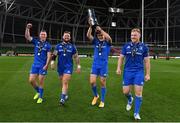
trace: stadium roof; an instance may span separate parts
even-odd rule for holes
[[[16,0],[15,3],[20,4],[25,6],[29,6],[44,9],[51,9],[51,11],[63,11],[73,13],[79,13],[79,12],[81,9],[82,8],[86,10],[88,8],[92,8],[97,9],[95,10],[100,13],[97,14],[108,14],[108,8],[111,7],[121,8],[125,10],[123,14],[127,14],[131,16],[135,16],[133,12],[140,12],[141,8],[141,0]],[[166,0],[145,0],[145,10],[146,14],[151,13],[151,14],[147,16],[164,16],[167,14],[163,11],[165,10],[166,10]],[[180,5],[180,1],[178,0],[170,0],[170,9],[173,9]],[[133,10],[135,11],[131,12],[128,11]]]
[[[59,40],[61,35],[64,30],[71,30],[73,39],[82,42],[86,42],[87,18],[87,8],[94,8],[99,24],[103,27],[109,32],[113,39],[113,41],[117,43],[126,41],[128,38],[130,29],[134,27],[141,27],[141,0],[5,0],[9,1],[7,10],[4,4],[4,0],[0,0],[0,15],[1,23],[0,30],[1,34],[0,38],[3,43],[8,41],[15,42],[17,41],[24,42],[24,28],[26,23],[31,22],[33,23],[33,28],[32,33],[36,35],[42,28],[47,30],[51,41],[55,43]],[[166,29],[166,0],[144,0],[145,2],[144,8],[145,8],[144,14],[145,40],[153,43],[165,45],[166,43],[166,36],[164,36]],[[178,44],[179,45],[180,36],[178,35],[180,32],[180,0],[169,0],[169,13],[170,41],[171,41],[170,45],[174,46]],[[114,13],[109,12],[109,7],[123,9],[122,13]],[[111,22],[116,22],[117,27],[111,27]]]

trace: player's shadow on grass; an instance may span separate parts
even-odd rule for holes
[[[133,112],[129,111],[127,111],[129,112],[125,111],[126,113],[124,115],[128,120],[129,118],[132,122],[136,121],[133,116]]]

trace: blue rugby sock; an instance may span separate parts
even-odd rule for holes
[[[136,114],[140,112],[140,108],[142,103],[142,97],[136,96],[135,97],[135,106],[134,113],[136,113]]]
[[[92,85],[92,89],[94,96],[98,97],[96,96],[98,96],[97,90],[97,86],[93,84]]]
[[[132,101],[132,97],[131,99],[132,95],[133,94],[129,93],[124,95],[127,97],[129,103],[130,102]]]
[[[43,97],[43,93],[44,89],[39,87],[39,91],[40,95],[39,93],[39,98],[42,98]]]
[[[101,101],[104,102],[105,101],[106,89],[107,88],[103,87],[101,89]]]
[[[39,87],[37,86],[33,88],[35,89],[38,94],[39,92]]]
[[[65,99],[66,94],[62,94],[64,93],[60,94],[60,99],[66,100]]]

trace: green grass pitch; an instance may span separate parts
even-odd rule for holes
[[[126,98],[122,95],[121,84],[122,77],[115,74],[117,63],[117,58],[109,58],[109,75],[107,81],[107,93],[105,103],[105,108],[100,109],[96,106],[91,106],[92,94],[89,82],[89,76],[91,67],[92,59],[90,58],[81,58],[82,73],[78,75],[77,73],[73,73],[72,79],[69,84],[69,99],[64,108],[58,105],[60,89],[60,84],[58,78],[57,72],[49,69],[47,77],[45,80],[44,101],[42,104],[37,104],[33,99],[34,91],[28,82],[28,77],[30,68],[33,61],[33,57],[0,57],[0,121],[85,121],[89,122],[94,121],[107,121],[111,122],[122,121],[133,121],[133,110],[129,112],[125,112]],[[170,61],[164,60],[151,60],[151,78],[150,82],[145,83],[143,95],[143,103],[141,109],[141,113],[142,121],[180,121],[180,60],[171,59]],[[100,89],[98,83],[98,89]]]

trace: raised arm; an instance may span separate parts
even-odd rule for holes
[[[87,32],[87,37],[91,42],[93,39],[92,32],[92,28],[91,21],[93,20],[89,19],[88,21],[89,25],[89,28]]]
[[[103,36],[104,34],[105,39],[108,41],[110,42],[108,43],[112,43],[112,40],[109,34],[102,29],[100,28],[102,27],[98,26],[96,27],[96,31],[100,32]]]
[[[90,26],[87,32],[87,37],[91,42],[93,40],[92,31],[92,27]]]
[[[25,30],[25,37],[29,42],[33,39],[32,38],[30,35],[30,29],[32,26],[32,24],[30,23],[28,23]]]

